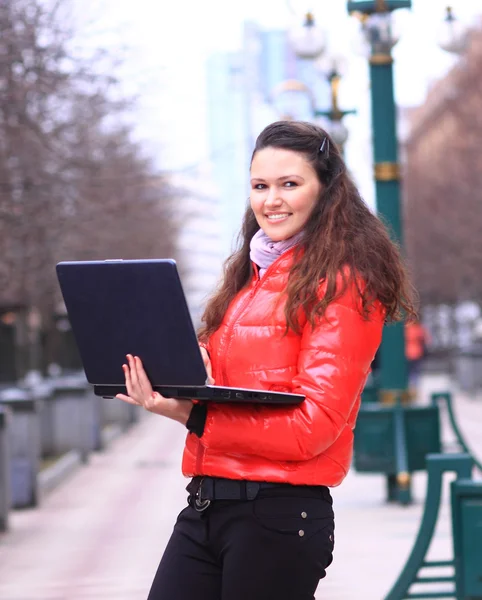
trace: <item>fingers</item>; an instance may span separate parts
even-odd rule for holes
[[[134,357],[128,353],[127,358],[130,372],[130,376],[131,384],[134,388],[138,386],[139,386],[137,367]]]
[[[145,371],[139,357],[131,355],[127,355],[127,364],[122,365],[123,370],[126,382],[127,394],[117,394],[116,398],[130,404],[140,406],[149,411],[160,415],[165,416],[185,424],[190,414],[189,407],[193,403],[190,401],[183,401],[164,397],[160,394],[154,391]]]
[[[122,400],[127,403],[138,406],[140,406],[140,405],[136,400],[129,396],[122,394],[117,394],[115,397],[118,399]]]
[[[122,367],[124,373],[126,384],[127,393],[131,396],[133,392],[133,388],[131,378],[129,365],[123,364]]]
[[[116,397],[127,402],[129,397],[131,402],[145,407],[152,400],[153,392],[152,387],[143,367],[142,362],[139,357],[128,354],[126,355],[127,363],[122,366],[126,381],[127,395],[120,394]]]
[[[134,357],[134,362],[136,369],[137,378],[140,386],[143,392],[151,395],[153,390],[151,384],[143,367],[142,362],[138,356]]]

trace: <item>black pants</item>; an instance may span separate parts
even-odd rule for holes
[[[327,487],[284,486],[267,490],[261,490],[255,500],[214,500],[204,512],[198,512],[191,506],[186,507],[179,515],[152,585],[148,600],[313,600],[319,580],[326,576],[325,570],[331,562],[334,543],[334,520],[331,497]]]

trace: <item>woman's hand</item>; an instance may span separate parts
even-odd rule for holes
[[[208,376],[208,384],[213,385],[214,385],[215,381],[212,376],[212,367],[209,355],[207,351],[204,347],[200,346],[200,349],[204,364],[205,365]]]
[[[128,395],[120,394],[116,395],[117,398],[131,404],[141,406],[149,411],[172,419],[186,425],[188,419],[193,405],[192,400],[182,400],[171,398],[166,398],[153,390],[139,357],[135,357],[131,355],[127,355],[127,364],[122,365],[125,377],[127,390]]]

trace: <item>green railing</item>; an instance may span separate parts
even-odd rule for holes
[[[431,396],[432,405],[437,406],[439,401],[443,401],[447,410],[449,421],[461,450],[464,453],[470,455],[476,468],[482,471],[482,464],[473,454],[466,442],[457,422],[453,409],[452,396],[450,392],[439,392],[437,393],[432,393]]]
[[[434,454],[427,457],[428,484],[423,517],[416,540],[411,553],[402,571],[393,587],[384,600],[394,600],[444,598],[458,599],[456,588],[456,562],[454,557],[441,561],[426,561],[426,555],[432,540],[439,513],[441,499],[443,478],[444,473],[455,472],[457,480],[470,479],[474,462],[469,454]],[[424,592],[410,592],[411,585],[437,584],[453,584],[453,589],[436,591],[432,589]],[[447,569],[447,567],[454,569],[452,575],[439,575],[427,576],[419,574],[422,569]]]

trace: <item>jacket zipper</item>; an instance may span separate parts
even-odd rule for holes
[[[228,386],[227,367],[227,358],[232,340],[231,334],[237,321],[248,308],[261,285],[268,277],[271,271],[288,255],[294,251],[294,249],[290,249],[284,253],[269,266],[264,274],[263,278],[259,278],[259,271],[257,281],[236,312],[233,316],[224,336],[228,340],[228,344],[224,353],[221,372],[223,377],[222,385]]]
[[[225,337],[227,340],[227,345],[226,350],[224,353],[221,371],[222,373],[222,385],[228,386],[228,381],[226,364],[227,362],[226,358],[228,354],[232,339],[231,333],[238,319],[244,311],[249,305],[255,293],[259,286],[260,280],[258,280],[249,293],[245,297],[243,301],[238,308],[232,319],[230,324],[225,333]]]
[[[258,279],[250,292],[248,293],[236,312],[233,316],[229,325],[224,335],[225,339],[228,339],[228,345],[224,354],[222,366],[220,370],[222,374],[222,385],[227,386],[228,382],[226,365],[227,361],[226,358],[232,341],[231,334],[237,321],[249,306],[261,284],[262,281],[266,279],[271,271],[288,255],[295,250],[291,249],[284,253],[269,266],[261,280],[258,272]],[[201,474],[201,472],[205,449],[200,439],[196,440],[198,445],[196,455],[196,474]]]
[[[247,307],[253,297],[256,290],[261,280],[258,280],[251,291],[246,296],[231,320],[232,327],[230,324],[226,331],[225,336],[229,334],[234,327],[234,325],[244,309]],[[200,474],[201,472],[205,449],[200,440],[198,440],[198,447],[196,459],[196,474]],[[225,360],[220,370],[222,374],[222,380],[221,385],[226,386],[228,381],[226,369],[226,360]],[[231,344],[231,340],[229,340],[225,355],[227,355],[229,348]]]

